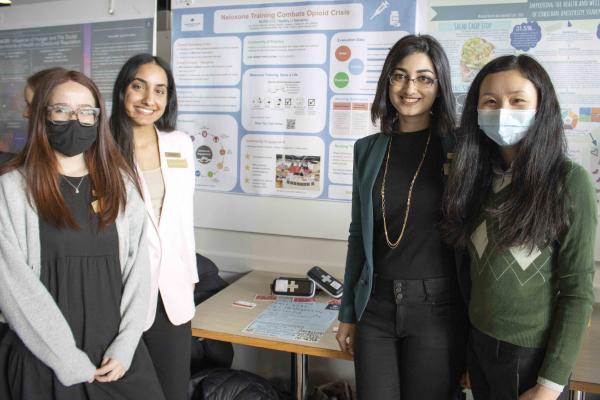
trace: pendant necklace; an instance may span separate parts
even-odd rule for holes
[[[79,194],[79,188],[81,185],[85,177],[85,176],[86,175],[82,176],[79,182],[76,186],[72,183],[64,176],[63,177],[66,182],[74,189],[75,194]]]

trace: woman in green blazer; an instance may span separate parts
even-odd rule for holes
[[[355,142],[352,209],[345,277],[345,289],[339,316],[340,324],[337,339],[342,350],[354,355],[358,399],[440,400],[453,398],[458,393],[460,376],[464,371],[464,361],[467,323],[464,302],[460,295],[453,249],[443,243],[438,227],[441,217],[441,201],[449,162],[451,158],[452,134],[455,124],[455,102],[451,87],[448,60],[441,46],[433,37],[409,35],[398,41],[391,49],[385,61],[372,108],[372,121],[380,121],[382,132],[359,140]]]

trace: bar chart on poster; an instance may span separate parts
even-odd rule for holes
[[[338,239],[346,239],[352,188],[353,148],[355,140],[378,131],[370,115],[374,95],[383,64],[390,47],[403,36],[415,31],[416,1],[332,1],[274,2],[231,1],[214,2],[174,1],[172,19],[172,62],[181,106],[177,126],[192,137],[196,155],[197,225],[224,229]]]

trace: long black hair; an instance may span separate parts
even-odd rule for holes
[[[500,234],[497,240],[499,248],[504,249],[515,246],[526,246],[531,249],[535,246],[544,246],[557,239],[568,224],[565,201],[565,159],[566,145],[559,103],[552,83],[546,71],[535,59],[526,55],[509,55],[494,59],[484,66],[476,76],[467,94],[459,132],[459,144],[446,190],[442,230],[448,242],[461,247],[466,246],[478,215],[483,211],[490,212],[500,222]],[[508,200],[496,208],[484,210],[484,203],[491,192],[493,177],[492,164],[501,162],[497,145],[480,130],[477,119],[477,109],[480,87],[484,78],[491,74],[515,69],[536,87],[538,107],[534,123],[519,145],[518,154],[512,165],[512,182]]]
[[[434,65],[438,84],[438,95],[431,109],[432,114],[431,127],[433,132],[441,136],[452,133],[456,126],[455,98],[451,86],[450,69],[448,59],[440,43],[430,35],[407,35],[402,38],[390,49],[383,66],[379,79],[371,113],[371,119],[374,125],[379,119],[382,132],[389,135],[397,129],[397,112],[389,98],[389,77],[399,63],[406,57],[412,54],[421,53],[428,55]]]
[[[125,105],[126,92],[131,82],[135,79],[138,69],[143,65],[151,63],[157,65],[163,69],[167,77],[167,103],[163,114],[160,119],[155,122],[156,127],[162,131],[170,132],[175,129],[177,116],[177,98],[174,78],[169,64],[161,58],[145,53],[133,56],[124,63],[116,79],[113,90],[112,102],[112,113],[110,119],[110,127],[113,135],[125,158],[133,170],[137,173],[134,160],[133,131],[132,124],[130,119],[126,112]]]

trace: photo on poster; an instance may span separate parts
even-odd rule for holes
[[[276,154],[276,172],[275,187],[278,189],[295,189],[299,187],[309,190],[320,190],[321,164],[321,156],[294,155],[286,154]]]
[[[462,45],[460,53],[460,62],[461,82],[466,83],[472,82],[476,75],[482,67],[490,61],[495,58],[494,53],[495,45],[484,38],[480,37],[471,37],[465,41]]]
[[[241,172],[240,176],[242,190],[249,194],[279,196],[299,198],[317,198],[323,191],[322,178],[322,163],[325,153],[324,142],[319,136],[313,136],[252,134],[244,136],[241,147]]]

